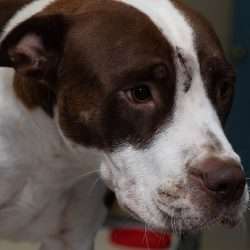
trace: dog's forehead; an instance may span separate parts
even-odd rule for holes
[[[156,25],[152,22],[148,16],[135,8],[120,2],[109,1],[109,5],[103,5],[99,6],[93,5],[87,9],[88,14],[84,14],[74,17],[72,28],[70,29],[65,49],[65,62],[68,62],[67,68],[72,66],[72,62],[78,66],[74,65],[74,70],[81,69],[86,66],[91,67],[93,71],[97,73],[102,82],[115,82],[108,79],[112,77],[126,75],[131,72],[138,72],[157,64],[168,64],[172,73],[174,70],[174,48]],[[101,78],[106,76],[106,79]]]
[[[194,56],[197,56],[198,61],[202,61],[208,57],[219,57],[224,59],[224,53],[219,40],[215,32],[209,22],[201,15],[193,9],[179,0],[139,0],[115,0],[134,7],[135,8],[151,19],[154,24],[162,33],[174,48],[180,48],[185,51]]]
[[[132,6],[142,13],[147,16],[162,33],[164,35],[165,39],[169,40],[170,44],[175,48],[180,48],[185,51],[189,51],[189,53],[195,55],[194,36],[194,32],[191,26],[186,19],[185,15],[181,12],[179,8],[171,1],[161,0],[156,1],[152,0],[143,1],[139,0],[116,0],[128,5]]]
[[[108,5],[94,5],[85,9],[87,13],[75,17],[71,35],[74,43],[77,43],[78,47],[85,53],[92,49],[91,53],[95,52],[94,49],[98,49],[99,58],[100,58],[100,54],[104,49],[107,53],[106,57],[115,56],[112,59],[116,61],[118,54],[126,56],[127,52],[135,56],[144,54],[146,56],[164,57],[164,54],[162,50],[168,51],[172,49],[168,41],[167,37],[164,37],[160,30],[152,21],[149,17],[135,8],[127,5],[127,4],[110,1]]]
[[[77,44],[76,48],[81,48],[83,53],[89,53],[88,58],[95,57],[93,61],[98,62],[100,58],[110,58],[109,63],[111,64],[109,70],[118,65],[123,66],[132,65],[135,60],[141,58],[141,61],[147,61],[146,57],[157,58],[161,58],[170,61],[170,51],[175,52],[180,48],[183,51],[193,57],[198,64],[202,64],[209,57],[224,57],[223,51],[216,35],[207,21],[198,14],[179,1],[155,0],[111,0],[102,5],[97,1],[92,1],[89,5],[84,7],[84,14],[82,19],[78,18],[78,25],[75,25],[74,40]],[[84,20],[88,19],[88,25],[83,25]],[[77,43],[81,43],[80,47]]]

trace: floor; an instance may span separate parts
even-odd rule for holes
[[[250,250],[250,239],[249,232],[247,235],[247,227],[250,228],[250,214],[248,214],[247,219],[241,225],[234,229],[226,229],[218,226],[211,229],[203,234],[202,241],[202,246],[201,250]],[[112,245],[109,240],[109,230],[102,230],[98,235],[97,239],[96,250],[132,250],[130,249]],[[17,244],[5,242],[0,242],[0,250],[38,250],[39,246],[37,245],[32,246],[28,244]]]

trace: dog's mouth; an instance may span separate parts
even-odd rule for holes
[[[171,201],[168,205],[159,202],[159,200],[153,200],[150,202],[144,202],[143,205],[140,204],[131,200],[123,202],[122,206],[131,216],[157,230],[163,231],[167,231],[172,232],[178,234],[184,234],[190,232],[197,232],[205,230],[211,227],[216,224],[221,224],[228,227],[234,227],[240,223],[244,211],[244,207],[239,204],[232,207],[222,208],[220,207],[208,209],[208,207],[195,206],[194,204],[187,205],[187,201],[182,202],[181,199],[177,201],[179,205],[176,205],[176,199],[171,205]]]
[[[220,212],[222,213],[208,215],[206,216],[201,214],[199,215],[190,215],[190,213],[185,214],[185,209],[178,208],[176,213],[169,214],[164,211],[162,211],[162,209],[158,207],[159,211],[160,214],[161,212],[162,221],[164,219],[167,230],[178,234],[183,234],[193,232],[197,232],[209,229],[211,227],[217,224],[220,224],[231,228],[237,226],[240,222],[241,221],[240,217],[230,215],[225,212],[226,213]]]
[[[114,178],[107,178],[112,180],[112,188],[115,193],[119,203],[131,216],[140,221],[157,230],[174,232],[180,234],[192,231],[194,232],[204,230],[215,224],[222,224],[231,227],[235,226],[240,223],[243,214],[246,210],[248,198],[247,193],[247,186],[241,199],[229,201],[218,200],[208,193],[192,182],[176,180],[165,181],[163,186],[159,186],[156,178],[135,180],[135,178],[125,178],[123,177],[114,182]],[[110,172],[108,177],[113,176]]]
[[[136,219],[157,230],[164,231],[172,232],[181,235],[186,233],[203,231],[208,229],[214,225],[219,224],[232,228],[236,226],[240,223],[241,219],[235,216],[233,217],[225,213],[212,216],[209,218],[201,216],[195,216],[185,215],[185,212],[181,216],[180,214],[182,210],[180,208],[178,213],[170,215],[158,208],[154,211],[148,213],[148,215],[141,215],[128,207],[124,207],[129,214]],[[147,218],[149,215],[150,219]],[[152,213],[154,215],[152,218]]]

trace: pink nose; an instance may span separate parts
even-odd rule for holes
[[[209,158],[192,167],[190,171],[191,176],[197,181],[201,183],[205,188],[206,192],[211,194],[219,201],[234,202],[240,200],[243,194],[245,187],[246,183],[246,179],[243,171],[241,168],[240,164],[233,160],[232,159],[228,160],[223,160],[216,158]]]

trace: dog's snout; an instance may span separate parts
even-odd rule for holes
[[[246,181],[244,173],[239,163],[238,163],[233,160],[223,160],[215,158],[211,158],[203,161],[198,164],[198,166],[193,166],[190,171],[191,176],[195,177],[196,180],[202,183],[203,187],[205,187],[206,192],[213,194],[214,197],[220,201],[224,201],[231,202],[238,201],[242,197],[245,187]]]

